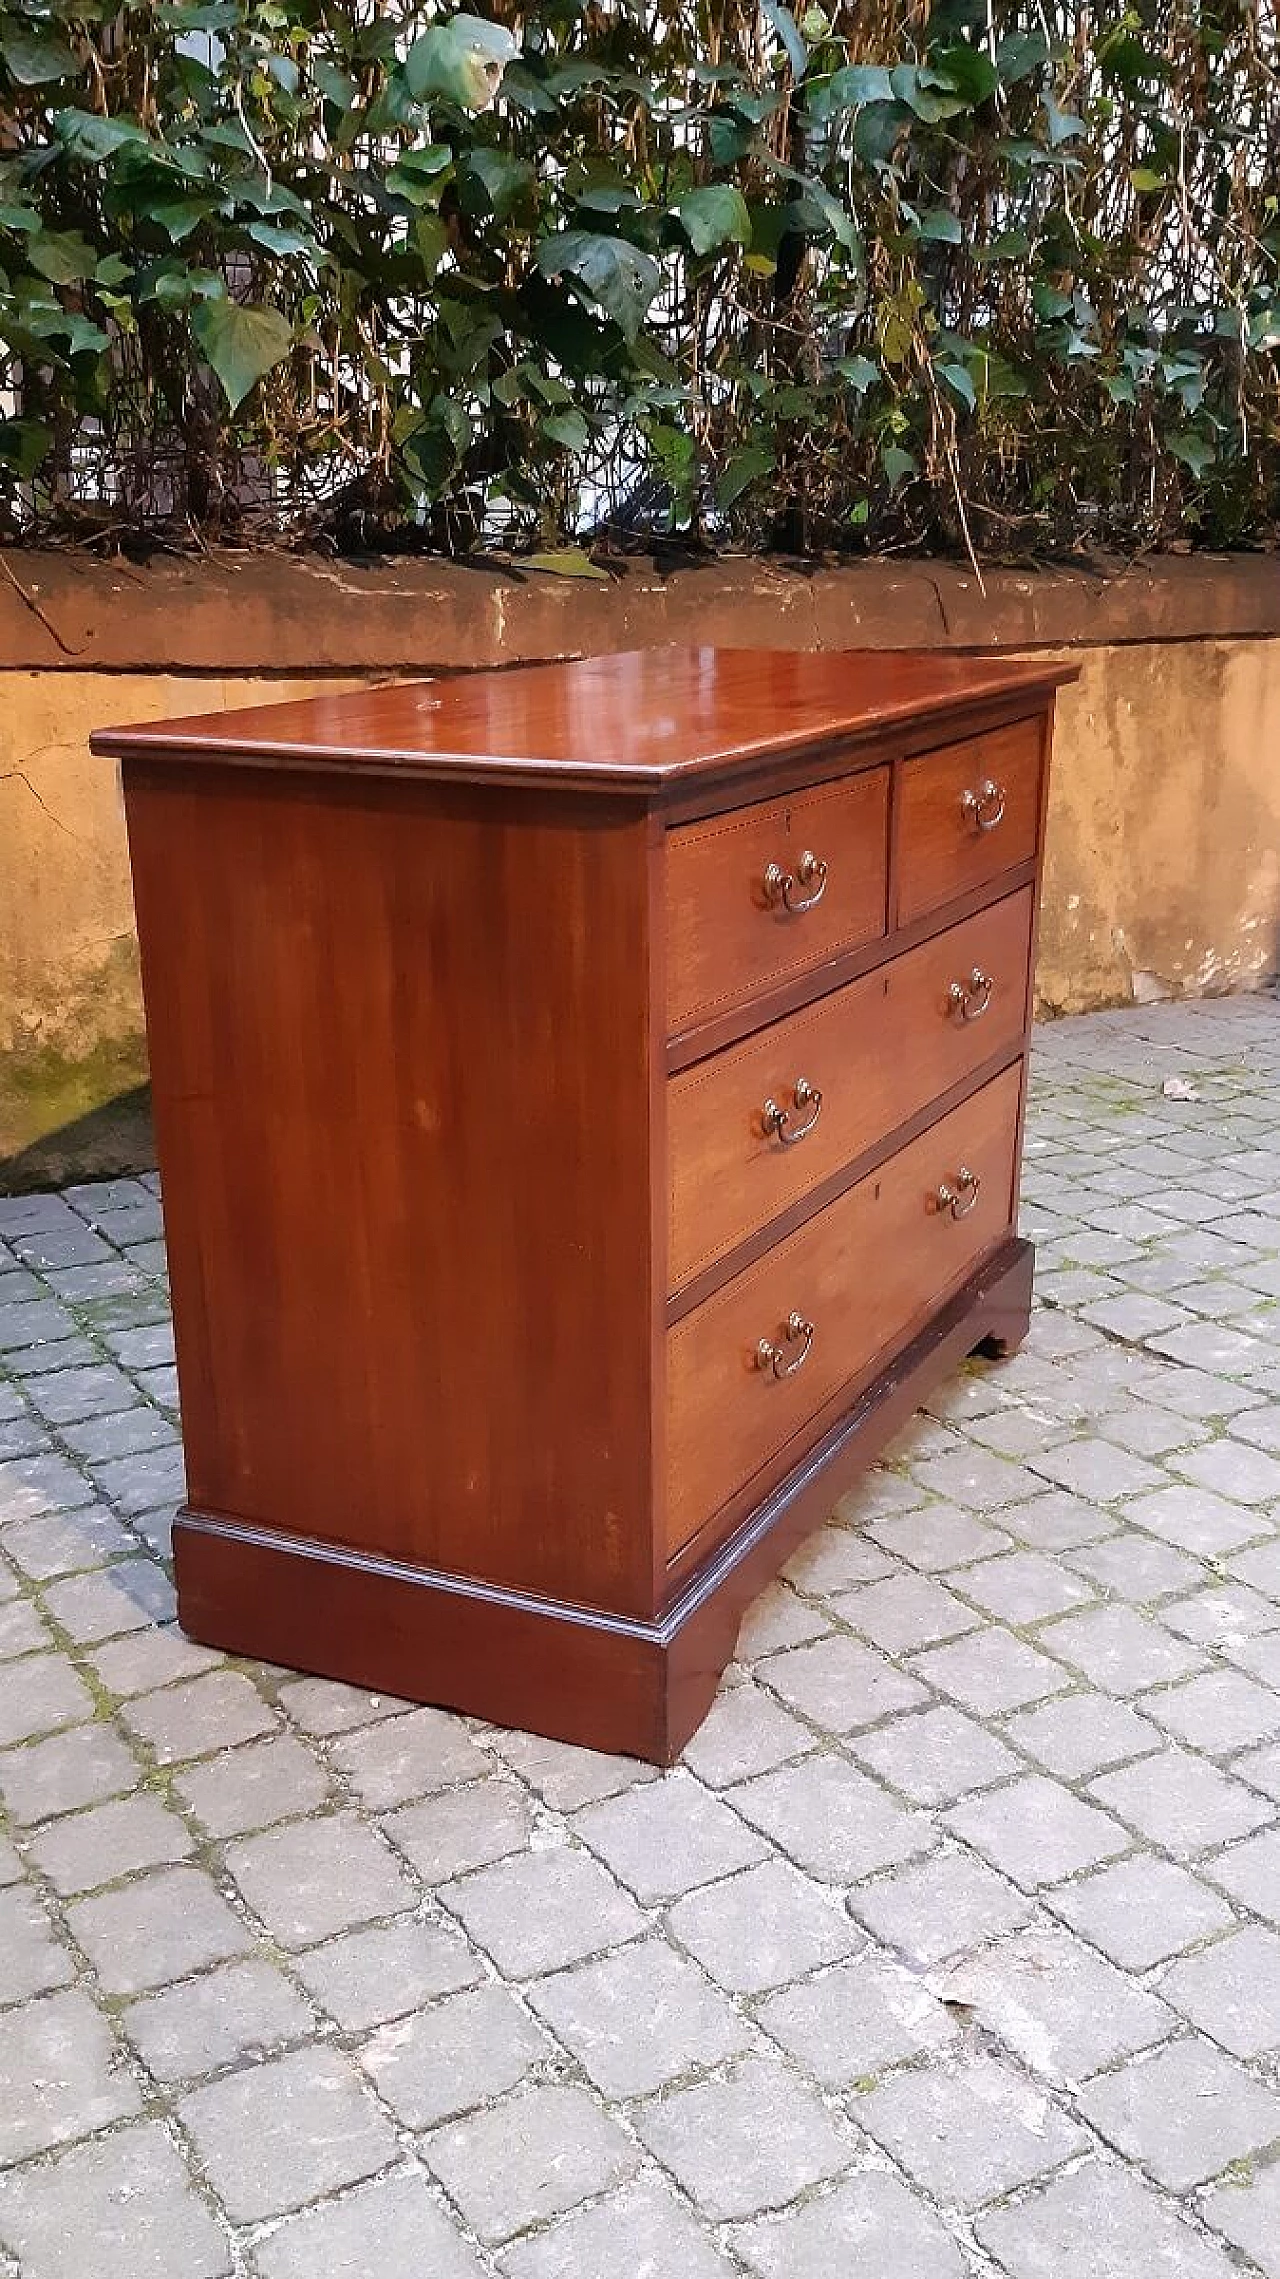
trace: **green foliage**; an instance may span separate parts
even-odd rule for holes
[[[875,7],[757,0],[494,0],[478,15],[426,0],[5,0],[0,17],[0,535],[25,538],[515,547],[567,575],[590,574],[594,537],[843,550],[887,545],[1043,553],[1106,545],[1272,543],[1280,520],[1280,59],[1268,0],[1134,0],[1100,13],[1071,0],[877,0]]]

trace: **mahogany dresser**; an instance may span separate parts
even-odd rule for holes
[[[189,1498],[174,1527],[181,1622],[210,1644],[591,1745],[670,1762],[707,1712],[749,1600],[942,1376],[973,1348],[1009,1351],[1027,1325],[1033,1255],[1015,1227],[1037,891],[1054,691],[1070,667],[922,654],[802,654],[671,648],[363,692],[98,734],[94,749],[123,760],[173,1300]]]

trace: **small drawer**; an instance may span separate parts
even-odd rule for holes
[[[897,922],[902,925],[992,880],[1034,855],[1037,841],[1045,729],[1043,715],[900,763],[897,871]]]
[[[1005,1072],[694,1310],[667,1336],[667,1551],[673,1558],[734,1494],[796,1440],[836,1395],[895,1347],[962,1282],[1011,1227],[1021,1063]]]
[[[1000,1052],[1017,1047],[1025,1026],[1034,893],[1027,887],[876,970],[671,1079],[667,1089],[669,1182],[668,1281],[674,1292]]]
[[[719,1013],[885,932],[887,902],[889,770],[878,768],[672,830],[666,836],[668,1027],[674,1032]]]

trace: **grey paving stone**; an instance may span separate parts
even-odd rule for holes
[[[654,1905],[762,1859],[766,1846],[729,1806],[679,1770],[662,1781],[587,1808],[576,1816],[575,1827],[582,1838],[644,1905]]]
[[[1052,2083],[1069,2084],[1171,2036],[1179,2020],[1155,1994],[1132,1985],[1118,1970],[1064,1931],[1030,1928],[963,1961],[949,1973],[939,1989],[947,2001],[963,2004],[979,2026],[998,2037],[1031,2070]]]
[[[0,2240],[14,2250],[24,2279],[66,2279],[70,2272],[92,2272],[95,2279],[204,2279],[219,2279],[233,2269],[230,2240],[198,2197],[177,2151],[161,2124],[149,2120],[119,2131],[101,2142],[75,2147],[47,2166],[0,2178]]]
[[[736,1651],[739,1662],[754,1664],[760,1657],[826,1634],[833,1628],[830,1616],[812,1601],[801,1597],[783,1582],[775,1582],[764,1590],[747,1610],[740,1627]]]
[[[60,1436],[79,1460],[94,1465],[159,1448],[174,1450],[177,1444],[171,1421],[145,1402],[136,1401],[133,1408],[63,1426]]]
[[[1280,1462],[1273,1454],[1226,1437],[1180,1455],[1175,1461],[1175,1468],[1198,1486],[1242,1504],[1253,1506],[1280,1501]]]
[[[1247,2059],[1260,2057],[1280,2047],[1280,1936],[1250,1924],[1169,1968],[1161,1980],[1162,1993],[1193,2025],[1235,2055]]]
[[[1042,1494],[1033,1501],[1004,1513],[1003,1518],[1014,1537],[1029,1546],[1047,1553],[1064,1551],[1104,1540],[1116,1532],[1116,1516],[1081,1498],[1058,1489]]]
[[[1005,1629],[994,1625],[918,1657],[913,1665],[917,1672],[938,1690],[954,1698],[979,1717],[987,1717],[1043,1699],[1068,1688],[1072,1679],[1060,1664]]]
[[[636,2149],[617,2124],[576,2087],[532,2087],[433,2134],[424,2144],[425,2157],[479,2239],[496,2246],[535,2221],[551,2218],[622,2181],[638,2164]]]
[[[853,1527],[830,1523],[804,1540],[780,1572],[799,1589],[821,1597],[847,1591],[893,1573],[894,1561],[869,1538]]]
[[[1208,2043],[1187,2038],[1092,2081],[1078,2093],[1082,2112],[1110,2143],[1174,2192],[1183,2193],[1280,2140],[1280,2097]]]
[[[15,1595],[8,1597],[0,1607],[0,1664],[52,1648],[56,1641],[34,1603]],[[4,1679],[5,1684],[20,1687],[22,1680],[22,1671],[15,1671]]]
[[[1020,1926],[1030,1916],[1031,1906],[1026,1896],[988,1867],[960,1851],[951,1851],[851,1891],[848,1902],[853,1915],[882,1941],[917,1965],[928,1967],[950,1959]]]
[[[1272,2166],[1254,2172],[1246,2179],[1226,2181],[1210,2190],[1200,2204],[1206,2223],[1250,2257],[1268,2279],[1276,2279],[1280,2271],[1280,2167]],[[1223,2277],[1238,2268],[1223,2257]]]
[[[185,1499],[186,1485],[180,1447],[176,1444],[93,1463],[91,1469],[99,1493],[126,1515],[144,1511],[166,1502],[179,1503]]]
[[[138,1795],[110,1801],[80,1813],[56,1820],[32,1839],[32,1857],[60,1894],[73,1895],[94,1889],[144,1869],[175,1863],[189,1855],[194,1845],[180,1817],[150,1795]]]
[[[717,1982],[737,1993],[758,1993],[786,1983],[849,1952],[858,1938],[837,1896],[822,1884],[810,1882],[785,1860],[770,1859],[744,1873],[687,1895],[671,1909],[668,1920],[673,1934],[696,1956]]]
[[[1112,1960],[1131,1971],[1144,1971],[1231,1925],[1233,1917],[1223,1901],[1186,1870],[1160,1857],[1144,1854],[1103,1869],[1096,1874],[1045,1895],[1048,1905]]]
[[[17,1884],[0,1892],[0,2006],[20,2002],[67,1984],[74,1975],[70,1955],[54,1936],[52,1927],[36,1890]]]
[[[768,2033],[828,2091],[864,2084],[885,2069],[935,2051],[956,2037],[956,2020],[916,1974],[868,1949],[800,1984],[777,1991],[760,2005],[757,2016]]]
[[[231,1670],[219,1669],[128,1702],[119,1714],[123,1723],[150,1749],[161,1765],[182,1763],[278,1729],[278,1720],[247,1678]]]
[[[95,1969],[100,1984],[109,1995],[144,1992],[250,1949],[251,1936],[207,1875],[192,1866],[181,1865],[139,1877],[103,1894],[73,1903],[66,1912],[69,1928]]]
[[[1069,2271],[1074,2279],[1139,2279],[1139,2275],[1167,2275],[1167,2279],[1234,2279],[1234,2266],[1139,2177],[1110,2163],[1091,2161],[1013,2204],[988,2211],[976,2221],[977,2238],[1013,2279],[1061,2279]]]
[[[344,1811],[288,1824],[230,1842],[225,1849],[226,1865],[248,1905],[274,1938],[287,1948],[302,1948],[360,1923],[399,1913],[415,1904],[416,1891],[387,1846],[355,1816]]]
[[[401,1917],[393,1922],[347,1933],[296,1957],[294,1969],[316,1999],[344,2031],[364,2030],[414,2011],[433,1998],[477,1984],[484,1976],[483,1967],[452,1925]]]
[[[1195,1673],[1206,1666],[1202,1652],[1129,1606],[1108,1605],[1049,1624],[1039,1635],[1046,1648],[1082,1672],[1103,1690],[1126,1698],[1152,1686]]]
[[[461,1782],[480,1779],[491,1771],[491,1759],[477,1747],[462,1719],[428,1706],[339,1737],[330,1746],[329,1759],[336,1772],[346,1779],[361,1802],[372,1811],[385,1811]]]
[[[513,1780],[494,1777],[438,1794],[393,1813],[382,1823],[386,1834],[426,1883],[437,1884],[524,1849],[529,1837],[532,1814],[524,1790]]]
[[[1203,1567],[1188,1555],[1150,1537],[1136,1532],[1116,1535],[1099,1544],[1082,1547],[1071,1555],[1071,1565],[1111,1594],[1138,1604],[1148,1604],[1176,1591],[1188,1591],[1209,1580]],[[1195,1636],[1179,1626],[1178,1635]],[[1161,1608],[1162,1620],[1168,1610]]]
[[[296,2209],[310,2200],[372,2175],[396,2157],[396,2136],[348,2061],[335,2051],[309,2048],[267,2061],[194,2090],[182,2099],[177,2111],[207,2177],[233,2222],[249,2223]]]
[[[172,1364],[175,1358],[172,1329],[167,1319],[159,1318],[138,1326],[108,1327],[103,1330],[103,1342],[116,1356],[122,1366],[131,1371]]]
[[[225,1964],[182,1984],[131,2002],[121,2013],[121,2027],[154,2078],[164,2086],[189,2082],[227,2067],[262,2058],[286,2044],[315,2034],[315,2016],[275,1966],[259,1958]]]
[[[1231,1771],[1274,1800],[1280,1803],[1280,1743],[1243,1753],[1233,1760]]]
[[[278,1703],[289,1719],[311,1735],[324,1738],[409,1712],[413,1705],[391,1696],[373,1693],[320,1678],[304,1677],[280,1685]]]
[[[1200,1488],[1174,1484],[1128,1504],[1126,1519],[1160,1539],[1204,1558],[1218,1557],[1248,1542],[1259,1532],[1256,1518],[1246,1510]]]
[[[68,1660],[56,1652],[28,1656],[23,1663],[20,1683],[15,1680],[0,1687],[0,1750],[81,1722],[93,1715],[94,1701]],[[0,1790],[4,1779],[4,1759],[0,1756]]]
[[[751,2048],[756,2037],[742,2018],[700,1972],[659,1939],[630,1944],[607,1957],[539,1981],[529,1995],[534,2009],[578,2061],[597,2088],[610,2100],[649,2095],[694,2069],[705,2069]]]
[[[427,2181],[419,2174],[403,2171],[360,2185],[346,2195],[288,2218],[254,2247],[254,2261],[263,2279],[334,2279],[367,2279],[375,2271],[380,2279],[482,2279],[481,2266],[453,2226]]]
[[[937,1839],[927,1819],[898,1806],[877,1783],[835,1754],[813,1756],[734,1788],[729,1794],[735,1809],[799,1866],[819,1879],[843,1884],[930,1849]]]
[[[1238,1554],[1230,1560],[1231,1573],[1239,1580],[1274,1599],[1280,1599],[1280,1543],[1273,1539]]]
[[[731,2279],[731,2269],[702,2227],[663,2179],[644,2174],[617,2191],[566,2217],[549,2230],[516,2243],[501,2256],[501,2267],[510,2279],[595,2279],[684,2279]]]
[[[949,1825],[1011,1880],[1028,1890],[1062,1879],[1130,1848],[1130,1833],[1111,1816],[1082,1801],[1067,1787],[1045,1776],[1030,1773],[1000,1790],[970,1799],[946,1813]]]
[[[758,1662],[757,1675],[774,1689],[788,1707],[829,1731],[847,1733],[875,1723],[885,1716],[927,1702],[926,1690],[885,1658],[846,1634],[838,1633]]]
[[[570,1813],[589,1803],[658,1778],[656,1767],[631,1759],[562,1744],[537,1735],[497,1730],[492,1736],[493,1754],[512,1768],[551,1809]]]
[[[86,1505],[68,1513],[55,1513],[15,1523],[4,1531],[4,1552],[29,1579],[39,1582],[95,1566],[137,1549],[135,1539],[105,1507]]]
[[[951,1707],[941,1707],[893,1719],[876,1729],[851,1739],[851,1754],[917,1805],[942,1805],[1018,1772],[1021,1761],[990,1731]]]
[[[325,1768],[293,1735],[283,1733],[189,1765],[175,1776],[174,1789],[210,1835],[225,1837],[265,1828],[280,1820],[306,1814],[324,1806],[331,1792]]]
[[[400,2121],[416,2131],[435,2127],[515,2088],[532,2069],[551,2055],[551,2045],[505,1988],[491,1984],[458,1993],[426,2009],[382,2025],[357,2053],[360,2064]]]
[[[1101,1776],[1091,1784],[1091,1792],[1101,1804],[1140,1831],[1176,1859],[1186,1859],[1257,1829],[1275,1817],[1274,1807],[1237,1780],[1202,1759],[1173,1747],[1127,1768]]]
[[[72,1987],[0,2014],[0,2166],[22,2161],[138,2112],[141,2095],[129,2076],[106,2021],[82,1991]]]
[[[1019,1549],[984,1562],[956,1577],[957,1586],[984,1611],[1018,1628],[1093,1602],[1097,1593],[1058,1561],[1038,1551]]]
[[[923,1572],[938,1572],[1003,1553],[1012,1547],[1011,1539],[1003,1526],[990,1525],[958,1507],[944,1503],[933,1503],[916,1510],[872,1522],[870,1532],[883,1549]]]
[[[116,1733],[107,1725],[94,1722],[0,1753],[0,1797],[15,1824],[27,1827],[132,1788],[141,1775],[139,1765]]]
[[[536,1976],[584,1959],[642,1933],[647,1923],[632,1899],[594,1859],[579,1849],[566,1847],[523,1854],[480,1871],[443,1889],[441,1896],[475,1942],[491,1956],[501,1973],[518,1979]]]
[[[1081,1779],[1159,1748],[1163,1742],[1159,1730],[1127,1704],[1105,1695],[1083,1693],[1068,1695],[1011,1717],[1004,1728],[1011,1741],[1066,1780]]]
[[[75,1324],[61,1305],[50,1297],[0,1307],[0,1354],[21,1348],[46,1348],[72,1334]]]
[[[1067,2112],[1010,2066],[980,2054],[951,2067],[937,2064],[923,2070],[905,2072],[854,2100],[853,2111],[858,2121],[926,2190],[944,2201],[972,2208],[1030,2182],[1086,2148],[1088,2139]]]
[[[816,1745],[814,1732],[781,1707],[763,1688],[750,1680],[722,1686],[706,1720],[685,1748],[681,1762],[712,1788],[720,1789],[795,1759]]]
[[[1074,1494],[1104,1505],[1164,1486],[1164,1475],[1154,1466],[1107,1441],[1096,1438],[1081,1438],[1044,1451],[1032,1460],[1031,1468],[1040,1476]]]
[[[953,1443],[946,1451],[912,1464],[913,1475],[932,1495],[966,1509],[985,1513],[1025,1499],[1029,1485],[1023,1466],[984,1449],[961,1442],[958,1446]]]
[[[30,1377],[26,1382],[26,1396],[49,1422],[59,1425],[136,1406],[138,1395],[135,1387],[127,1376],[110,1364],[99,1363],[85,1367],[62,1369],[47,1375]]]
[[[885,1653],[897,1655],[942,1642],[977,1626],[982,1618],[946,1587],[930,1577],[913,1571],[894,1574],[837,1598],[839,1616]]]
[[[640,2136],[711,2221],[740,2221],[781,2206],[850,2165],[851,2146],[819,2099],[782,2064],[749,2056],[715,2079],[670,2092],[640,2107],[633,2118]]]
[[[1280,1925],[1280,1830],[1269,1828],[1205,1863],[1203,1873],[1239,1903],[1271,1923]]]
[[[1183,1684],[1151,1695],[1144,1705],[1147,1714],[1173,1737],[1210,1755],[1224,1755],[1280,1734],[1280,1697],[1237,1672],[1214,1670]]]
[[[48,1584],[42,1594],[45,1610],[74,1643],[91,1644],[126,1632],[146,1628],[173,1615],[175,1605],[173,1587],[163,1569],[148,1556],[135,1556]]]
[[[1205,1588],[1161,1608],[1160,1617],[1165,1626],[1202,1644],[1223,1645],[1280,1627],[1280,1607],[1247,1586],[1212,1577]]]
[[[855,2272],[858,2279],[965,2279],[965,2268],[956,2245],[935,2215],[908,2191],[898,2178],[880,2170],[852,2175],[833,2190],[781,2215],[762,2218],[734,2233],[734,2247],[749,2269],[767,2279],[847,2279]]]
[[[3,1358],[5,1370],[14,1379],[24,1382],[34,1376],[42,1376],[66,1367],[92,1365],[101,1358],[90,1338],[77,1333],[4,1352]]]

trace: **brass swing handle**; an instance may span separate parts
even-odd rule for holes
[[[975,1021],[988,1011],[991,1001],[994,984],[991,977],[975,964],[967,981],[952,980],[948,992],[948,1010],[957,1013],[964,1022]]]
[[[823,1094],[801,1076],[793,1086],[793,1107],[797,1109],[810,1108],[811,1112],[802,1123],[794,1125],[790,1121],[792,1110],[783,1107],[772,1097],[765,1099],[761,1112],[765,1135],[776,1135],[783,1147],[800,1143],[813,1129],[821,1113]]]
[[[827,885],[828,869],[826,862],[808,849],[800,855],[793,874],[774,861],[768,864],[763,875],[763,887],[766,903],[771,907],[780,902],[790,914],[801,914],[814,908],[821,901]],[[805,896],[797,892],[798,887],[810,887],[814,889]]]
[[[942,1182],[936,1188],[932,1202],[933,1209],[940,1214],[948,1211],[954,1220],[966,1218],[976,1205],[981,1184],[981,1178],[962,1164],[957,1171],[953,1185]]]
[[[800,1351],[788,1360],[786,1346],[763,1338],[757,1343],[756,1364],[759,1370],[770,1373],[776,1380],[794,1376],[803,1366],[808,1357],[815,1334],[815,1326],[797,1311],[792,1311],[788,1318],[784,1334],[789,1344],[800,1343]]]
[[[968,789],[962,794],[961,805],[963,816],[980,831],[992,831],[1001,821],[1005,813],[1006,795],[1005,788],[989,777],[975,789]]]

